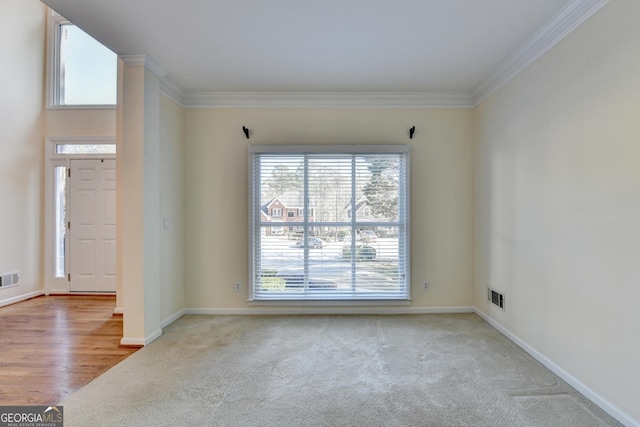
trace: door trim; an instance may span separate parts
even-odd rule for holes
[[[117,267],[116,262],[117,253],[116,246],[116,159],[106,159],[101,156],[100,158],[84,159],[70,159],[70,168],[66,180],[67,206],[65,210],[67,215],[66,220],[70,227],[65,233],[68,250],[66,258],[69,276],[70,290],[73,294],[82,293],[103,293],[112,294],[116,292],[117,281],[116,274]]]
[[[45,249],[44,254],[45,272],[44,276],[45,294],[71,294],[78,295],[78,292],[71,292],[69,283],[66,277],[57,278],[55,274],[55,251],[56,240],[54,214],[55,216],[55,202],[54,198],[55,186],[54,174],[56,166],[69,168],[70,159],[116,159],[116,154],[56,154],[56,147],[61,144],[78,145],[116,145],[116,136],[50,136],[45,138],[45,222]],[[66,262],[65,273],[69,272],[68,262]],[[68,248],[65,255],[68,261]]]

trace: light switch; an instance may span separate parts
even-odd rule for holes
[[[163,230],[168,230],[169,228],[169,219],[165,217],[162,222],[163,226]]]

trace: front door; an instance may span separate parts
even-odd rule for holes
[[[116,176],[115,159],[100,160],[70,159],[68,226],[69,240],[69,282],[71,292],[116,292]]]

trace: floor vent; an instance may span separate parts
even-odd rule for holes
[[[488,300],[500,308],[504,310],[504,294],[501,293],[494,290],[490,288],[488,288]]]
[[[14,272],[10,273],[4,273],[0,274],[0,288],[5,288],[11,286],[16,286],[19,284],[20,276],[19,272]]]

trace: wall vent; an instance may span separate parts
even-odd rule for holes
[[[501,293],[494,290],[490,288],[488,288],[488,300],[503,310],[505,309],[504,306],[504,294]]]
[[[20,273],[18,272],[12,272],[8,273],[0,273],[0,288],[4,288],[12,286],[16,286],[19,284],[20,278]]]

